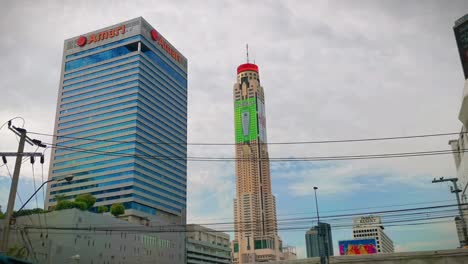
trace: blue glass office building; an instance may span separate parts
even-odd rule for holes
[[[54,150],[52,151],[49,178],[66,175],[74,175],[72,182],[53,182],[48,186],[47,207],[52,206],[56,203],[55,195],[65,195],[65,199],[72,199],[80,194],[90,193],[97,198],[96,206],[110,206],[115,203],[122,203],[126,208],[126,214],[141,217],[154,217],[175,222],[179,219],[185,219],[187,172],[186,156],[187,152],[187,59],[158,32],[141,17],[70,39],[65,41],[55,127]]]

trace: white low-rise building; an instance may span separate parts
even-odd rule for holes
[[[361,217],[353,218],[353,239],[363,239],[372,238],[376,240],[377,253],[394,253],[394,245],[392,240],[385,234],[383,225],[380,217],[376,216],[365,216]]]

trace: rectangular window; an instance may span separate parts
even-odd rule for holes
[[[129,42],[140,39],[140,36],[134,36],[132,37],[131,37],[123,39],[106,44],[90,49],[74,53],[66,56],[66,59],[69,59],[77,57],[83,55],[87,54],[100,50],[110,47],[115,46],[122,43]]]
[[[69,61],[65,63],[65,71],[69,71],[97,63],[121,56],[134,52],[138,51],[138,43],[134,43],[119,47],[109,50],[98,53],[88,56],[80,58],[75,60]]]

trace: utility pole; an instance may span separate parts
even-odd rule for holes
[[[8,128],[20,137],[18,148],[16,155],[16,159],[15,166],[10,189],[9,197],[6,214],[4,219],[4,223],[1,243],[0,246],[0,252],[6,252],[8,249],[8,242],[10,230],[11,220],[13,213],[18,184],[21,167],[22,163],[22,159],[24,155],[24,148],[26,141],[31,145],[36,145],[40,147],[46,147],[40,141],[31,139],[27,135],[27,131],[22,128],[18,128],[11,125],[11,120],[8,123]],[[33,154],[35,153],[28,153],[32,156],[41,156],[41,153]],[[3,158],[7,155],[2,155]],[[2,153],[5,154],[10,154],[8,153]]]
[[[462,223],[463,239],[464,240],[460,241],[461,247],[462,247],[466,246],[468,241],[467,240],[468,236],[467,227],[463,211],[461,206],[459,194],[462,190],[458,188],[457,182],[459,178],[450,178],[446,179],[442,177],[438,179],[433,178],[435,179],[431,182],[434,183],[449,182],[449,181],[453,183],[453,187],[451,187],[451,192],[456,194],[457,202],[458,207],[461,220]]]

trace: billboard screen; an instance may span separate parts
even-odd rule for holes
[[[468,79],[468,15],[465,15],[465,16],[458,20],[454,28],[454,31],[457,44],[462,65],[463,70],[465,79]]]
[[[266,143],[267,138],[266,131],[266,122],[265,107],[264,102],[257,98],[258,119],[259,127],[258,126],[259,131],[259,136],[260,140],[262,143]]]
[[[257,140],[258,136],[257,111],[256,102],[256,97],[252,98],[247,98],[249,99],[235,101],[235,133],[236,143],[249,143],[250,141]]]
[[[339,241],[339,245],[340,255],[357,255],[376,254],[377,252],[376,240],[374,239],[358,239],[354,240],[351,240]]]

